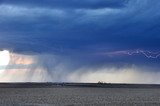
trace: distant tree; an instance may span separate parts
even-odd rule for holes
[[[105,82],[103,81],[98,81],[98,84],[105,84]]]

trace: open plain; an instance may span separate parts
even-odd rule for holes
[[[151,86],[145,85],[147,86],[140,85],[142,86],[138,87],[131,85],[114,85],[110,84],[107,88],[107,85],[102,85],[98,86],[95,84],[90,84],[90,86],[75,85],[71,85],[55,84],[51,84],[40,86],[42,84],[30,86],[33,84],[29,84],[26,86],[18,84],[12,84],[9,86],[3,85],[5,84],[0,84],[0,105],[3,106],[160,106],[160,90],[159,86]]]

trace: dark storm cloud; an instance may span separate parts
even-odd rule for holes
[[[12,65],[16,75],[14,75],[8,71],[4,71],[4,76],[6,75],[9,81],[19,81],[19,76],[21,81],[43,81],[45,77],[50,79],[44,81],[93,81],[96,82],[102,80],[110,82],[115,82],[115,78],[119,76],[118,82],[139,82],[159,83],[159,81],[155,81],[159,78],[160,48],[160,12],[158,11],[160,8],[160,0],[0,0],[0,50],[9,50],[11,55],[13,52],[13,57],[10,59],[14,62],[9,64],[8,70],[12,69]],[[26,62],[30,61],[32,64],[26,66]],[[21,72],[21,68],[26,68],[27,71],[23,70]],[[0,70],[2,70],[7,67],[2,67]],[[28,56],[32,58],[29,60]],[[25,63],[23,64],[19,64],[17,63]]]
[[[68,0],[70,1],[66,0],[40,0],[42,1],[36,0],[26,0],[28,1],[24,0],[1,0],[1,4],[11,4],[25,6],[37,7],[56,8],[68,9],[83,8],[93,8],[91,9],[96,8],[96,9],[99,8],[104,8],[108,7],[113,8],[119,8],[124,7],[128,0]]]
[[[53,52],[58,54],[61,53],[67,54],[68,53],[74,54],[77,53],[84,54],[89,52],[96,53],[108,51],[132,49],[139,49],[159,50],[160,44],[159,29],[160,23],[159,19],[160,17],[160,13],[156,10],[158,10],[160,6],[160,2],[157,0],[99,0],[80,0],[82,1],[74,0],[67,1],[65,0],[44,0],[40,1],[36,0],[29,1],[23,0],[5,0],[1,1],[0,10],[0,35],[1,33],[0,40],[1,44],[0,47],[3,48],[10,49],[17,52],[44,52],[48,53]]]

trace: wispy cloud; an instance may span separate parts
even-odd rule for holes
[[[65,16],[65,12],[63,10],[57,9],[42,8],[38,8],[37,6],[37,8],[33,8],[25,7],[14,5],[0,5],[0,14],[1,12],[0,16],[6,17],[10,18],[13,17],[17,18],[15,17],[22,17],[26,19],[29,18],[40,17],[45,16],[60,17],[58,18]]]

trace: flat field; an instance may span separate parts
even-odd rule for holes
[[[115,88],[99,87],[86,87],[74,86],[70,87],[66,86],[59,86],[57,87],[16,87],[18,88],[10,87],[1,87],[0,90],[0,105],[3,106],[160,106],[160,88],[156,88],[152,87],[148,88],[136,88],[132,87],[128,88],[127,87],[123,88],[123,87],[118,88],[114,87]]]

